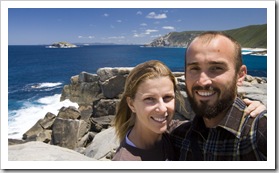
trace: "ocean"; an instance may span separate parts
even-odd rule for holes
[[[36,123],[39,119],[44,117],[47,112],[51,112],[57,115],[59,109],[63,106],[79,106],[75,103],[73,103],[68,100],[60,102],[60,97],[62,92],[63,86],[69,84],[72,76],[77,75],[83,71],[94,73],[100,68],[105,67],[133,67],[138,64],[148,60],[155,59],[162,61],[174,72],[184,72],[184,58],[185,48],[160,48],[142,47],[138,45],[100,45],[80,46],[76,48],[47,48],[43,45],[38,45],[34,46],[9,46],[8,49],[8,138],[21,139],[23,134]],[[248,74],[254,76],[267,77],[267,56],[243,55],[243,60],[248,68]]]

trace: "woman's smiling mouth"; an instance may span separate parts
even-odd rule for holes
[[[160,118],[158,117],[151,117],[154,121],[159,122],[160,122],[160,123],[165,121],[167,118],[167,117]]]

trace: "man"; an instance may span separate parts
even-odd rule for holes
[[[181,125],[172,132],[171,137],[174,145],[176,160],[217,160],[221,161],[234,160],[267,160],[267,120],[265,111],[255,118],[250,118],[250,116],[243,116],[246,105],[237,95],[237,86],[241,85],[247,73],[247,67],[242,64],[241,47],[234,39],[220,32],[205,32],[194,39],[187,48],[185,60],[185,77],[186,89],[189,101],[196,115],[192,122],[188,122]]]

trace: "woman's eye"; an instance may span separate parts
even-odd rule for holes
[[[174,96],[166,96],[162,99],[164,99],[164,102],[168,102],[174,99]]]
[[[147,98],[144,99],[144,100],[149,102],[153,102],[155,99],[156,98],[149,97]]]

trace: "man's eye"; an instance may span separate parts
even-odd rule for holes
[[[214,66],[213,68],[212,66],[210,70],[213,71],[222,71],[224,69],[222,67]]]
[[[187,68],[187,71],[191,73],[195,73],[199,72],[200,68],[197,66],[191,66]]]
[[[200,70],[199,69],[199,67],[192,67],[190,68],[189,69],[189,70],[194,71]]]

